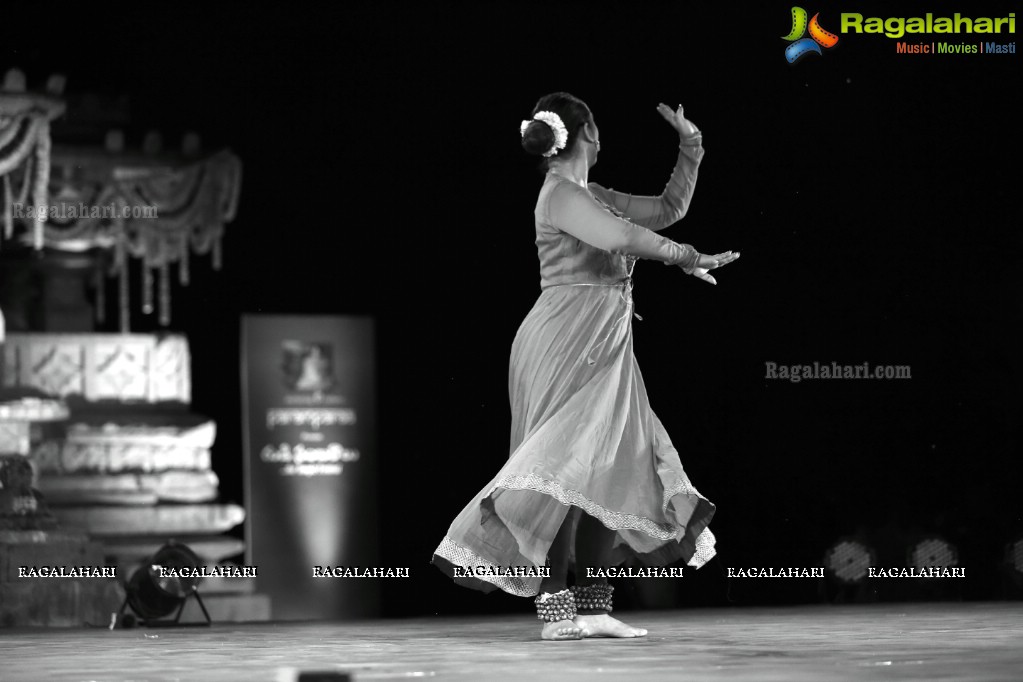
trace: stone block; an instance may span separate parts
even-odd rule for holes
[[[230,530],[244,521],[246,511],[241,506],[233,504],[187,504],[183,505],[160,505],[148,507],[80,506],[55,507],[51,510],[63,527],[85,530],[92,535],[104,536],[149,535],[165,536],[215,534]]]

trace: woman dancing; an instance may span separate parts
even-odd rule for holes
[[[433,563],[460,584],[485,591],[498,588],[515,595],[534,596],[543,639],[644,636],[647,632],[611,617],[613,588],[605,578],[587,574],[631,560],[655,567],[681,560],[698,569],[714,555],[714,538],[708,527],[716,507],[693,487],[662,424],[652,410],[632,348],[632,272],[637,258],[658,260],[715,285],[709,272],[740,257],[731,251],[709,256],[655,233],[681,219],[688,210],[703,153],[701,132],[678,110],[659,104],[658,112],[680,135],[679,157],[665,190],[659,197],[633,196],[588,182],[588,172],[599,157],[599,130],[586,103],[563,91],[542,97],[520,129],[524,150],[543,157],[542,167],[547,171],[534,211],[542,292],[519,328],[510,350],[509,391],[512,414],[511,455],[507,463],[456,518],[434,554]],[[574,569],[575,585],[568,587],[568,570]]]

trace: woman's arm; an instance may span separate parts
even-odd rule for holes
[[[675,242],[639,225],[616,216],[598,203],[585,189],[569,181],[560,181],[547,197],[547,214],[552,225],[584,242],[602,250],[659,261],[671,265],[680,265],[689,273],[696,266],[700,255],[692,246]]]
[[[695,136],[680,138],[679,155],[676,164],[664,190],[659,196],[638,196],[605,188],[596,183],[589,183],[589,189],[594,195],[626,216],[629,220],[650,230],[659,231],[673,224],[686,215],[691,201],[697,179],[699,165],[704,155],[701,136],[698,132]]]

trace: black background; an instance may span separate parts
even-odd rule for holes
[[[589,179],[626,191],[654,195],[663,188],[677,153],[676,135],[654,110],[658,102],[677,105],[703,130],[707,150],[691,212],[663,234],[709,253],[740,249],[743,259],[718,273],[716,288],[649,261],[637,265],[635,343],[653,407],[679,447],[686,470],[700,491],[717,504],[718,559],[682,580],[679,604],[794,602],[818,598],[810,581],[726,581],[728,566],[818,566],[828,545],[853,533],[878,547],[887,563],[902,563],[907,541],[934,532],[957,544],[969,577],[958,588],[965,598],[1004,597],[996,568],[1006,542],[1023,532],[1020,485],[1020,321],[1021,317],[1019,55],[899,55],[885,36],[842,34],[838,46],[789,66],[783,56],[791,6],[783,3],[502,2],[418,4],[373,3],[74,6],[47,2],[7,9],[0,30],[0,67],[18,66],[36,87],[52,72],[67,73],[69,93],[127,94],[131,103],[130,146],[150,127],[173,139],[187,128],[200,131],[207,147],[229,146],[246,164],[239,216],[227,229],[222,272],[195,261],[191,287],[176,290],[173,329],[188,333],[193,353],[193,408],[219,424],[214,459],[224,499],[242,502],[238,337],[243,312],[372,314],[379,324],[380,564],[411,567],[413,578],[386,586],[386,614],[522,609],[519,600],[457,588],[427,563],[451,520],[508,456],[507,361],[513,334],[540,291],[531,211],[542,179],[519,146],[518,127],[541,94],[565,89],[588,102],[601,129],[602,154]],[[843,10],[884,17],[961,12],[968,16],[1006,16],[1019,3],[849,3],[803,5],[836,34]],[[909,381],[766,381],[766,362],[911,365]],[[137,316],[132,330],[155,330],[155,320]]]

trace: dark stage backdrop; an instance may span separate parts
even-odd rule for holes
[[[820,597],[812,580],[728,580],[729,566],[817,566],[837,538],[855,536],[876,547],[884,564],[904,564],[907,542],[935,533],[956,544],[968,576],[954,585],[960,597],[993,599],[1006,594],[999,563],[1006,543],[1023,532],[1020,482],[1021,215],[1018,53],[899,54],[900,42],[1014,43],[1017,34],[904,37],[840,32],[843,11],[884,18],[941,15],[1006,17],[1016,3],[828,2],[802,6],[840,41],[791,65],[785,57],[793,5],[781,2],[725,4],[679,2],[521,2],[252,6],[236,3],[158,11],[136,5],[109,12],[34,4],[0,27],[0,59],[42,80],[52,69],[67,72],[69,88],[129,93],[136,127],[193,128],[238,152],[247,165],[239,218],[228,228],[223,272],[195,272],[191,288],[176,294],[175,327],[190,334],[195,357],[195,406],[220,424],[214,461],[227,498],[242,499],[237,337],[244,313],[358,314],[376,319],[380,376],[380,563],[411,568],[411,578],[383,585],[388,614],[528,609],[521,601],[501,594],[482,596],[453,585],[427,563],[453,517],[509,455],[508,356],[515,330],[540,293],[532,214],[541,176],[519,146],[519,124],[542,94],[563,89],[587,100],[601,129],[602,151],[589,179],[620,190],[654,194],[663,188],[676,156],[676,135],[655,112],[657,103],[680,104],[704,133],[706,153],[690,213],[663,234],[709,253],[740,249],[742,260],[720,271],[716,288],[649,261],[636,267],[635,349],[653,403],[697,488],[717,504],[718,559],[673,584],[652,604],[722,604],[806,602]],[[908,380],[771,380],[767,367],[814,364],[909,365]],[[650,604],[635,580],[621,587],[624,600]],[[46,38],[30,29],[46,16]]]

